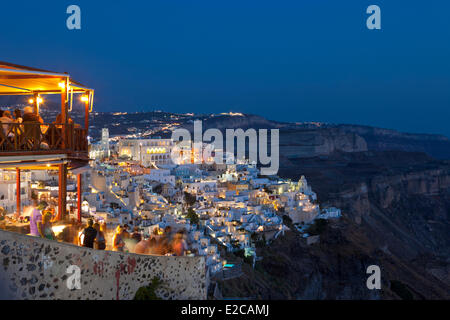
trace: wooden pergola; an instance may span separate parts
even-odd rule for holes
[[[78,220],[81,221],[81,191],[82,181],[81,174],[88,163],[88,142],[89,112],[92,111],[94,90],[75,81],[66,73],[60,73],[3,62],[0,62],[0,95],[30,95],[29,103],[33,106],[34,113],[39,114],[39,106],[43,95],[56,94],[61,95],[61,123],[20,123],[8,124],[8,129],[6,133],[0,127],[0,169],[16,170],[16,178],[17,216],[21,211],[20,186],[20,176],[21,170],[59,170],[58,219],[63,219],[66,215],[67,182],[68,170],[77,175],[78,207]],[[68,113],[72,106],[74,94],[82,94],[81,99],[84,103],[85,115],[84,128],[75,128],[74,124],[69,122]]]

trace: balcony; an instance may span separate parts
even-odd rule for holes
[[[84,154],[87,156],[88,149],[87,130],[72,124],[65,124],[67,125],[44,123],[45,124],[35,123],[1,123],[0,134],[0,156],[16,155],[19,154],[23,155],[28,152],[35,154],[62,153],[73,154]]]
[[[56,123],[28,122],[19,123],[16,121],[12,123],[0,123],[0,163],[8,162],[7,157],[13,157],[19,161],[28,161],[37,156],[42,157],[48,155],[61,155],[60,159],[75,159],[84,161],[88,160],[88,152],[87,129],[89,125],[89,114],[93,106],[93,90],[75,81],[66,73],[60,73],[12,64],[0,61],[0,96],[29,96],[28,102],[36,118],[38,118],[40,109],[45,106],[44,96],[51,95],[60,96],[61,106],[61,111]],[[69,116],[74,100],[78,95],[84,103],[85,119],[84,126],[74,125]]]

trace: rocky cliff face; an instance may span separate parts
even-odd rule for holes
[[[356,134],[363,138],[367,142],[368,150],[379,151],[397,151],[418,152],[422,152],[439,159],[450,159],[450,139],[442,135],[432,134],[420,134],[404,133],[393,130],[365,126],[351,125],[338,125],[337,127],[346,132]]]
[[[450,299],[450,294],[450,202],[450,166],[448,162],[434,160],[423,154],[400,152],[337,153],[333,157],[290,160],[290,168],[284,168],[280,174],[297,179],[303,173],[308,179],[322,204],[341,207],[344,217],[331,223],[321,235],[321,243],[308,246],[296,231],[291,231],[268,247],[258,252],[263,258],[254,270],[248,266],[245,270],[246,277],[222,285],[224,294],[278,299]],[[367,275],[366,270],[369,265],[377,265],[381,268],[382,290],[369,290],[366,286]]]
[[[287,158],[300,158],[332,155],[335,152],[390,151],[420,152],[425,153],[437,159],[450,159],[450,139],[442,135],[424,134],[416,134],[404,133],[393,130],[363,126],[351,125],[327,125],[312,127],[310,125],[305,128],[288,126],[280,127],[280,151],[285,154]]]
[[[390,169],[381,167],[377,170],[373,169],[372,173],[364,175],[355,169],[355,174],[360,178],[360,182],[346,185],[350,186],[337,193],[329,193],[323,196],[329,204],[342,208],[347,214],[348,218],[358,224],[365,223],[373,227],[384,228],[388,231],[395,233],[395,237],[404,237],[404,240],[415,239],[414,252],[431,252],[435,254],[441,254],[450,255],[450,238],[446,232],[440,233],[449,226],[450,210],[449,200],[450,196],[450,166],[445,162],[440,163],[432,161],[426,165],[413,165],[405,163],[404,167],[395,169],[395,163]],[[389,238],[384,234],[381,238],[385,246]],[[398,249],[398,254],[405,254],[404,247]],[[370,169],[370,165],[366,164],[364,170]],[[322,191],[319,186],[319,196]]]
[[[337,128],[331,128],[327,129],[317,129],[313,130],[309,129],[287,130],[282,130],[280,133],[280,154],[282,154],[288,158],[299,158],[329,155],[335,152],[356,152],[367,151],[367,145],[364,139],[355,133],[349,133]]]

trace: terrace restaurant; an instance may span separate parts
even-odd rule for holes
[[[60,73],[3,62],[0,62],[0,96],[24,96],[28,103],[26,108],[29,113],[27,122],[23,114],[23,121],[2,122],[0,133],[0,169],[6,172],[16,173],[16,205],[15,216],[17,220],[23,213],[21,202],[21,172],[32,170],[54,170],[58,172],[57,220],[61,221],[67,218],[66,202],[67,198],[67,179],[69,172],[77,178],[77,218],[81,223],[81,202],[82,172],[87,168],[89,160],[88,153],[88,140],[89,114],[92,110],[93,104],[94,90],[74,80],[66,73]],[[40,108],[48,95],[60,95],[60,112],[55,121],[51,122],[47,119],[42,120],[40,113]],[[84,105],[84,125],[75,124],[70,117],[74,99],[80,99]]]

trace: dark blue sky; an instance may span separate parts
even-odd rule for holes
[[[96,109],[102,111],[136,111],[157,109],[174,112],[213,113],[235,111],[258,114],[280,121],[316,121],[365,124],[405,131],[450,134],[450,1],[393,0],[389,1],[336,0],[270,0],[149,0],[145,1],[22,1],[2,3],[0,14],[0,60],[58,71],[67,71],[76,79],[96,89]],[[82,31],[69,31],[66,27],[66,7],[71,4],[80,5],[82,13]],[[366,27],[366,8],[372,4],[380,5],[382,15],[382,30],[369,31]]]

